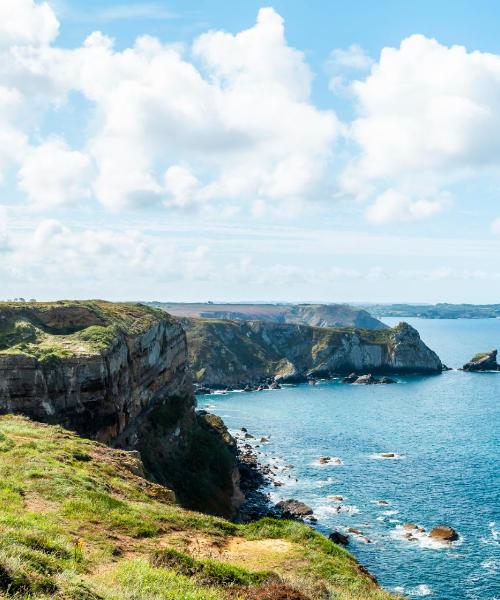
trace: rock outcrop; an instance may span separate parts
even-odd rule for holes
[[[463,366],[464,371],[500,371],[500,366],[497,362],[497,350],[492,350],[492,351],[483,353],[479,353],[475,355],[472,359]]]
[[[180,322],[163,311],[140,305],[95,302],[63,302],[42,304],[0,303],[0,412],[22,414],[42,422],[61,425],[82,435],[116,447],[140,451],[147,473],[157,481],[174,489],[183,504],[227,516],[237,507],[239,500],[235,450],[221,427],[215,427],[195,412],[195,401],[188,363],[186,336]]]
[[[405,322],[392,329],[374,331],[349,328],[337,329],[253,321],[244,322],[209,319],[184,319],[188,341],[189,358],[196,383],[208,387],[244,387],[248,384],[257,384],[270,378],[281,383],[298,383],[318,378],[353,373],[358,376],[368,373],[375,374],[420,373],[434,374],[441,373],[442,367],[439,357],[422,342],[417,331]]]

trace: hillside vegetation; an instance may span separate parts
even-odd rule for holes
[[[287,599],[389,600],[392,596],[379,588],[348,553],[304,525],[294,522],[267,519],[247,525],[237,525],[222,519],[184,510],[175,505],[172,491],[143,479],[140,461],[132,454],[81,438],[60,427],[39,424],[22,417],[2,416],[0,422],[0,598],[91,600],[266,600]]]

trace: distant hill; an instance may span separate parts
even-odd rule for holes
[[[488,304],[484,305],[439,303],[434,305],[428,304],[384,304],[364,305],[360,308],[367,310],[375,317],[416,317],[432,319],[453,319],[462,318],[466,319],[489,318],[500,318],[500,304]]]
[[[194,318],[210,318],[245,321],[252,320],[280,323],[290,323],[321,327],[351,327],[380,330],[387,327],[365,310],[344,304],[239,304],[183,303],[150,302],[150,305],[162,309],[175,316]]]

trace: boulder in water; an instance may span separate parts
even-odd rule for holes
[[[456,530],[448,526],[440,525],[433,528],[429,534],[429,537],[438,541],[447,542],[452,542],[458,540],[459,536]]]
[[[329,540],[330,540],[336,544],[341,545],[347,545],[349,542],[349,538],[348,536],[337,531],[332,531],[329,536]]]
[[[277,503],[276,507],[281,511],[283,518],[290,519],[301,520],[305,517],[311,516],[313,512],[312,508],[300,501],[293,499],[287,499],[289,500],[284,500]]]

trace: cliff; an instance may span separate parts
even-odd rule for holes
[[[237,496],[237,471],[234,453],[194,410],[195,402],[187,360],[186,336],[179,322],[163,311],[144,306],[93,301],[21,304],[17,303],[0,303],[0,413],[21,413],[39,421],[62,425],[80,434],[114,446],[140,450],[148,474],[159,482],[173,488],[181,502],[191,507],[229,516],[235,509],[234,500]]]
[[[278,323],[291,323],[321,327],[353,327],[378,330],[388,328],[385,324],[371,316],[367,311],[343,304],[298,304],[294,305],[274,304],[221,304],[199,303],[166,303],[156,302],[151,304],[166,311],[175,316],[189,318],[207,318],[237,320],[257,320]]]
[[[190,361],[195,381],[201,385],[216,387],[226,386],[235,387],[250,383],[254,384],[269,378],[287,382],[299,382],[311,377],[326,377],[350,373],[439,373],[443,369],[439,357],[423,343],[417,331],[405,322],[394,328],[374,331],[348,328],[340,329],[312,327],[300,325],[269,323],[258,321],[239,322],[209,319],[184,319],[183,323],[186,329]]]
[[[1,499],[0,596],[3,600],[18,598],[80,600],[252,600],[268,598],[287,598],[295,600],[390,600],[392,596],[381,589],[348,552],[301,523],[268,519],[246,525],[237,525],[222,519],[188,511],[172,503],[173,493],[142,477],[142,465],[134,454],[79,437],[62,427],[37,424],[23,417],[3,416],[0,420],[0,495]]]

